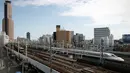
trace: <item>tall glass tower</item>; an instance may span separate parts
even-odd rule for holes
[[[11,1],[7,0],[5,0],[4,7],[4,17],[2,21],[2,31],[6,33],[9,37],[10,40],[13,40],[14,38],[14,23],[12,19],[12,8]]]

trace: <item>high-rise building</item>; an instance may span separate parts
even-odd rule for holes
[[[107,37],[110,36],[110,31],[108,27],[103,27],[105,28],[94,28],[94,43],[95,45],[99,45],[101,43],[100,39],[103,37]]]
[[[27,32],[26,35],[26,37],[29,41],[30,39],[30,32]]]
[[[60,31],[60,25],[56,25],[56,32],[59,31]]]
[[[75,33],[77,34],[73,36],[73,42],[74,46],[82,45],[82,42],[85,41],[85,36],[83,34]]]
[[[85,40],[85,36],[83,34],[75,33],[77,34],[73,36],[73,41],[76,42],[81,42]]]
[[[61,30],[57,32],[56,33],[56,39],[58,42],[62,42],[63,41],[67,43],[71,43],[71,31]]]
[[[130,34],[123,34],[122,36],[122,40],[124,44],[130,44]]]
[[[70,45],[72,41],[73,36],[72,38],[73,34],[74,36],[74,32],[73,31],[63,30],[60,29],[60,25],[56,25],[56,31],[53,35],[53,37],[55,33],[56,37],[55,35],[56,42],[62,43],[65,47],[69,47],[66,45]]]
[[[101,37],[100,41],[101,41],[103,40],[104,41],[99,43],[101,44],[102,43],[102,46],[107,47],[109,47],[109,37],[107,36],[105,37]]]
[[[17,41],[20,43],[26,43],[28,40],[26,38],[22,37],[17,37]]]
[[[4,7],[4,17],[2,21],[2,31],[6,33],[9,37],[10,40],[13,40],[14,38],[14,23],[12,19],[12,8],[11,1],[7,0],[5,0]]]
[[[50,43],[54,42],[53,41],[52,35],[46,34],[48,35],[44,35],[39,38],[39,42],[42,44],[46,45],[50,45]],[[51,42],[49,41],[51,40]]]
[[[114,42],[112,33],[110,36],[102,37],[101,36],[100,43],[103,47],[104,45],[104,51],[112,51],[114,47]],[[102,40],[103,40],[103,41],[102,42]],[[99,50],[100,50],[100,49],[99,48]]]
[[[109,37],[109,46],[113,47],[114,45],[114,36],[111,34]]]
[[[53,40],[56,41],[56,32],[53,32]]]

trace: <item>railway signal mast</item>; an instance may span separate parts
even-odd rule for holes
[[[52,51],[51,44],[52,40],[51,42],[51,36],[50,38],[50,73],[52,73],[52,58],[53,56]]]
[[[27,58],[27,52],[28,44],[26,40],[26,50],[25,48],[26,54],[25,54]]]
[[[103,47],[104,49],[103,45],[104,41],[105,40],[101,39],[100,52],[100,62],[101,66],[103,63]]]
[[[19,41],[17,41],[18,47],[18,54],[19,52]]]

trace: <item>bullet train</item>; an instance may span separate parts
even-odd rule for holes
[[[100,58],[101,57],[101,53],[99,52],[91,51],[85,50],[81,50],[75,49],[77,50],[73,49],[63,49],[57,48],[53,48],[55,51],[65,53],[75,54],[88,56],[91,57]],[[124,62],[124,59],[115,55],[116,54],[111,53],[103,52],[103,59],[113,61]]]
[[[123,60],[122,58],[115,55],[116,54],[108,53],[104,52],[103,55],[103,59],[109,60],[113,61],[124,62],[124,58]],[[99,58],[101,57],[101,53],[99,52],[87,51],[85,51],[85,55]]]

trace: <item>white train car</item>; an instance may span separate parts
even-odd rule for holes
[[[116,54],[103,52],[103,59],[114,61],[117,61],[124,62],[124,59],[115,55]],[[85,55],[99,58],[101,57],[101,53],[99,52],[87,51],[85,51]]]
[[[82,55],[93,57],[98,58],[100,58],[101,54],[100,52],[91,51],[85,50],[71,49],[65,49],[57,48],[53,48],[53,50],[60,52],[65,52],[73,54]],[[103,59],[114,61],[124,62],[124,59],[115,55],[116,54],[111,53],[103,52]]]

